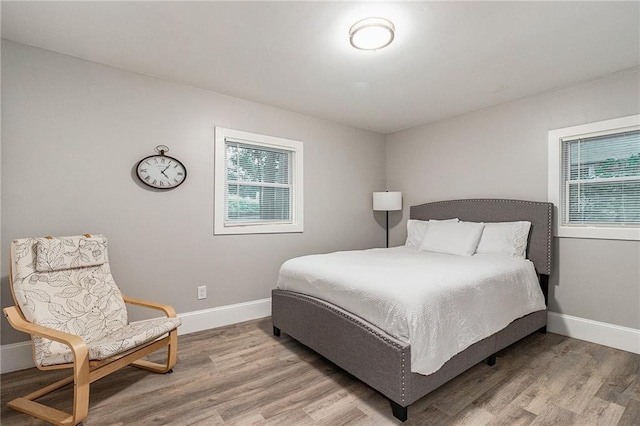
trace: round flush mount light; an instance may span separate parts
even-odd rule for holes
[[[376,50],[387,46],[393,41],[395,30],[393,23],[386,19],[377,17],[371,17],[359,21],[352,25],[349,31],[350,42],[353,47],[363,50]]]

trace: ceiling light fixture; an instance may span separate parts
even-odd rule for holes
[[[393,41],[395,33],[395,28],[392,22],[386,19],[377,17],[371,17],[359,21],[352,25],[349,31],[350,42],[353,47],[363,50],[376,50],[387,46]]]

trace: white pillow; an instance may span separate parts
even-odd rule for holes
[[[405,245],[407,247],[413,247],[418,248],[423,239],[427,229],[429,222],[437,222],[440,220],[433,220],[425,221],[421,220],[409,219],[407,222],[407,237]],[[454,222],[458,222],[459,220],[457,217],[452,219],[441,220],[447,222],[449,221]]]
[[[484,226],[482,223],[465,222],[434,222],[429,224],[427,230],[419,248],[421,251],[470,256],[474,254],[478,245]]]
[[[530,227],[531,223],[526,221],[486,223],[479,243],[475,253],[482,254],[504,254],[516,257],[525,258]]]

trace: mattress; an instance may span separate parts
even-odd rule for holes
[[[423,252],[405,246],[386,249],[374,249],[305,256],[289,260],[281,266],[277,288],[307,294],[337,305],[384,330],[395,337],[411,345],[411,372],[427,375],[436,371],[449,359],[473,344],[501,330],[513,321],[530,313],[545,309],[544,297],[540,289],[533,264],[528,260],[501,255],[477,254],[473,256],[459,256]]]

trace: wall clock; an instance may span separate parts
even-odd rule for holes
[[[185,181],[187,173],[186,167],[179,160],[164,154],[170,150],[167,146],[159,145],[154,149],[159,153],[144,158],[138,162],[136,169],[136,174],[142,183],[153,188],[165,190],[175,188],[180,185]]]

